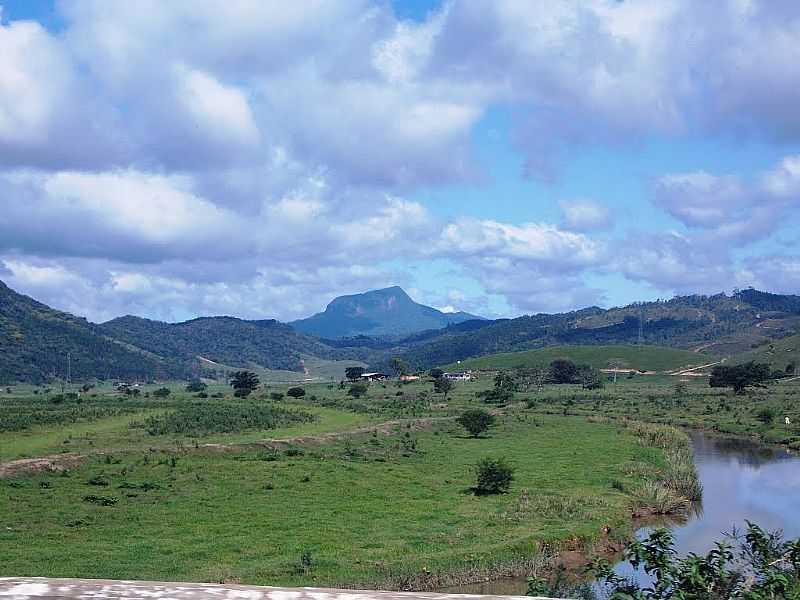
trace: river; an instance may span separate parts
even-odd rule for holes
[[[675,537],[676,548],[681,556],[689,552],[704,553],[714,548],[714,543],[734,528],[743,529],[748,519],[767,530],[782,530],[787,538],[800,538],[800,457],[783,449],[765,446],[748,440],[708,435],[700,432],[690,432],[695,461],[704,490],[702,503],[685,522],[671,526]],[[528,586],[523,577],[449,588],[449,592],[489,594],[524,595]],[[631,574],[631,566],[621,562],[615,569],[620,573]],[[648,528],[637,532],[638,537],[647,536]]]

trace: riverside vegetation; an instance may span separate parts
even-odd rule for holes
[[[457,384],[444,400],[430,381],[373,383],[355,397],[348,383],[304,385],[305,394],[296,398],[285,395],[290,386],[261,387],[246,398],[234,398],[228,386],[192,387],[189,393],[179,384],[143,387],[138,395],[117,393],[103,385],[77,395],[18,385],[0,396],[4,427],[0,434],[0,457],[6,467],[22,457],[47,456],[56,470],[61,456],[74,458],[62,472],[11,470],[0,480],[1,572],[28,575],[210,581],[297,585],[305,584],[425,590],[499,575],[540,573],[560,548],[589,548],[609,535],[620,543],[632,533],[632,515],[682,511],[698,493],[685,434],[670,427],[610,419],[598,414],[565,414],[558,403],[547,403],[514,391],[502,404],[486,403],[495,381],[487,376],[475,382]],[[493,493],[476,493],[476,464],[487,459],[512,472]],[[456,421],[469,410],[489,411],[494,425],[475,438]],[[579,386],[546,386],[542,393],[582,393]]]

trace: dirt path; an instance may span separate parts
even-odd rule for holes
[[[45,471],[52,472],[60,472],[78,465],[87,457],[85,455],[69,454],[59,454],[33,458],[29,458],[17,459],[5,462],[0,462],[0,478],[8,477]]]
[[[323,444],[345,438],[352,435],[367,434],[376,431],[384,435],[392,435],[398,428],[414,431],[429,429],[437,423],[455,420],[454,416],[411,419],[397,419],[337,432],[326,433],[288,438],[266,438],[257,442],[221,443],[208,443],[199,445],[197,449],[207,449],[223,451],[242,450],[250,448],[283,448],[293,445],[314,445]],[[10,477],[46,471],[51,472],[60,472],[78,465],[90,456],[102,455],[105,451],[100,450],[86,454],[61,454],[30,458],[17,459],[0,463],[0,478]],[[115,450],[115,452],[127,452],[124,450]]]

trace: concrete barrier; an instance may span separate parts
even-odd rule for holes
[[[532,597],[478,595],[331,589],[317,588],[288,588],[216,584],[81,579],[64,579],[25,577],[0,577],[0,600],[62,599],[67,600],[211,600],[471,600],[502,600],[532,600]]]

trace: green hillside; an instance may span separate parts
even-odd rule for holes
[[[554,360],[560,358],[568,358],[579,364],[588,364],[596,368],[607,368],[614,366],[645,371],[667,371],[691,365],[699,365],[708,362],[708,356],[690,351],[672,348],[653,346],[607,345],[599,346],[557,346],[511,353],[501,353],[463,361],[459,364],[449,364],[444,369],[471,369],[475,370],[545,366]]]
[[[265,369],[298,372],[302,373],[304,358],[311,357],[327,360],[359,360],[363,353],[345,348],[333,348],[312,337],[297,333],[288,325],[272,320],[249,321],[230,317],[204,317],[180,323],[168,323],[130,316],[126,316],[105,323],[100,326],[109,336],[186,365],[193,365],[199,360],[234,367],[260,367]]]
[[[182,377],[187,371],[178,363],[150,354],[130,345],[111,339],[95,325],[84,319],[51,308],[12,290],[0,281],[0,383],[25,382],[41,383],[57,378],[64,379],[67,373],[67,354],[70,354],[70,373],[73,380],[81,380],[95,377],[104,379],[121,378],[149,379],[158,375],[162,377]]]
[[[770,364],[773,369],[786,372],[789,365],[794,365],[795,369],[788,370],[800,372],[800,334],[798,334],[778,340],[774,340],[764,344],[748,352],[736,355],[729,360],[733,363],[741,363],[751,361]]]

